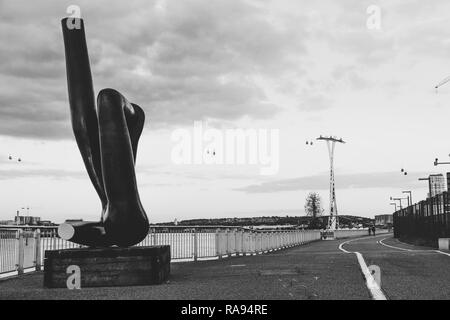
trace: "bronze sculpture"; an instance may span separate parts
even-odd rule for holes
[[[134,165],[136,160],[138,142],[143,129],[145,117],[143,110],[137,105],[129,102],[126,98],[117,91],[112,89],[104,89],[99,92],[97,99],[97,111],[95,105],[94,92],[85,35],[83,19],[79,19],[78,28],[73,28],[74,24],[68,24],[68,20],[77,18],[66,18],[61,21],[64,40],[69,98],[73,131],[88,174],[102,203],[102,211],[101,220],[97,222],[64,223],[59,226],[58,231],[61,238],[80,244],[95,247],[106,247],[114,245],[125,247],[137,244],[145,238],[149,229],[149,222],[140,200],[137,188]]]

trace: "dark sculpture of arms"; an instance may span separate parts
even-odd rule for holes
[[[65,49],[67,77],[72,124],[75,137],[87,171],[102,204],[102,214],[99,222],[64,223],[59,226],[58,233],[64,239],[80,244],[89,246],[102,247],[115,245],[120,246],[130,246],[138,243],[146,237],[149,227],[148,219],[139,198],[134,167],[136,158],[138,142],[143,129],[145,117],[143,110],[137,105],[129,102],[126,98],[117,91],[112,89],[102,89],[98,95],[96,111],[93,86],[83,22],[80,18],[80,28],[70,28],[74,24],[68,24],[67,20],[72,18],[64,18],[62,22]]]

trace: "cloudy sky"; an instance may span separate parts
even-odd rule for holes
[[[306,193],[317,190],[328,204],[328,156],[326,146],[318,142],[308,147],[305,142],[322,134],[343,137],[348,143],[337,146],[335,156],[337,201],[339,213],[367,216],[391,212],[389,196],[400,196],[402,190],[413,190],[415,201],[426,197],[426,184],[416,179],[428,174],[445,172],[445,166],[433,167],[433,158],[448,159],[450,83],[436,92],[433,87],[450,74],[450,3],[444,0],[422,1],[366,1],[362,0],[320,1],[276,0],[272,1],[192,0],[69,1],[43,0],[36,4],[21,0],[0,0],[0,219],[10,218],[23,207],[30,206],[30,214],[60,222],[68,218],[99,219],[100,203],[87,175],[71,130],[60,21],[70,5],[79,5],[85,24],[95,90],[112,86],[145,110],[147,121],[140,143],[136,167],[141,199],[152,222],[208,217],[234,217],[260,215],[302,215]],[[195,120],[221,130],[236,129],[279,129],[279,169],[276,175],[261,175],[259,165],[182,165],[174,163],[171,155],[174,145],[171,134],[178,129],[192,130]],[[380,29],[367,28],[367,7],[377,5],[381,11]],[[8,160],[9,155],[22,158],[22,162]],[[400,168],[405,168],[409,175],[401,175]]]

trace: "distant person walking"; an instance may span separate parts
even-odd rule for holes
[[[371,235],[372,227],[370,226],[368,227],[369,237]]]
[[[372,233],[374,237],[376,233],[376,229],[375,226],[372,226]]]

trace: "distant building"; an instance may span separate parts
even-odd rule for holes
[[[41,226],[53,226],[54,224],[54,223],[48,220],[41,220],[40,223]]]
[[[375,226],[382,227],[391,227],[393,224],[393,215],[391,214],[385,214],[381,215],[375,215]]]
[[[429,197],[433,197],[446,191],[447,191],[447,187],[446,180],[443,174],[434,174],[429,176]]]
[[[13,220],[0,220],[0,225],[14,225],[15,223],[15,221]]]
[[[447,183],[447,191],[449,191],[450,189],[450,172],[448,172],[446,173]]]
[[[41,219],[40,217],[26,216],[22,216],[18,215],[16,216],[14,221],[16,225],[40,225],[40,221]]]
[[[83,222],[83,219],[67,219],[66,218],[65,223],[74,223]]]

